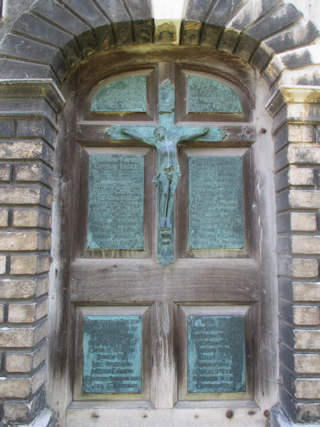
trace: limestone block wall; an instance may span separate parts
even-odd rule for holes
[[[0,280],[1,320],[0,344],[1,348],[1,372],[0,385],[1,411],[4,422],[30,422],[45,406],[44,389],[47,373],[46,361],[47,357],[48,272],[50,267],[51,217],[54,147],[56,132],[56,115],[64,99],[48,84],[46,88],[42,83],[40,89],[36,84],[29,88],[28,101],[20,97],[25,88],[18,84],[2,85],[1,94],[1,109],[0,128],[1,132],[0,153],[1,162],[0,167],[0,225],[1,276]],[[47,100],[51,95],[52,101]]]
[[[273,117],[274,127],[275,174],[277,209],[279,297],[280,363],[279,382],[280,400],[270,419],[274,426],[284,422],[320,423],[320,292],[319,269],[320,243],[319,215],[320,201],[319,147],[320,129],[320,74],[319,33],[315,25],[303,18],[303,14],[287,1],[268,0],[188,0],[183,22],[153,22],[150,0],[107,1],[95,0],[39,0],[25,2],[20,11],[15,10],[14,18],[2,22],[0,29],[0,331],[0,376],[1,421],[4,425],[29,424],[34,420],[48,426],[51,415],[46,409],[45,385],[47,378],[47,337],[48,272],[50,265],[50,237],[53,169],[55,140],[58,133],[57,116],[63,108],[64,98],[59,90],[70,72],[96,53],[107,55],[120,46],[146,45],[150,49],[155,45],[203,46],[242,59],[243,63],[251,65],[270,85],[270,101],[267,107]]]
[[[320,197],[318,175],[318,130],[320,114],[319,94],[310,88],[290,87],[279,90],[269,103],[268,107],[274,119],[275,171],[276,196],[277,202],[278,262],[280,307],[280,353],[281,357],[280,378],[282,382],[281,393],[283,401],[289,413],[296,413],[296,420],[300,422],[311,422],[318,419],[319,404],[314,402],[319,396],[320,375],[319,356],[320,313],[318,296],[316,295],[319,284],[319,255],[320,251],[319,228],[319,217]]]

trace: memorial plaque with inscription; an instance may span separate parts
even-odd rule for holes
[[[89,192],[88,215],[88,230],[87,243],[88,249],[133,250],[144,250],[144,159],[143,155],[129,154],[91,154],[89,158]]]
[[[187,319],[187,387],[189,393],[233,393],[246,391],[245,334],[245,321],[243,316],[209,315],[190,315]]]
[[[138,315],[128,315],[126,316],[84,316],[83,358],[83,384],[82,389],[84,393],[141,393],[142,383],[142,317]]]
[[[203,77],[197,76],[189,76],[187,79],[187,90],[188,94],[187,101],[187,109],[188,113],[200,112],[207,113],[215,113],[238,114],[242,113],[242,107],[240,99],[237,93],[232,88],[221,82]]]
[[[213,157],[201,156],[201,157],[189,157],[189,248],[194,250],[207,249],[240,249],[244,248],[244,221],[242,159],[241,157]]]
[[[139,113],[147,111],[147,76],[143,75],[140,75],[127,77],[111,82],[107,83],[99,89],[92,100],[91,109],[92,112],[103,113],[107,112],[112,113],[138,112]]]

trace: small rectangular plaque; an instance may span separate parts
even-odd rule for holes
[[[88,249],[133,250],[144,250],[144,156],[136,154],[91,154],[89,158],[89,191],[88,214]]]
[[[242,158],[238,156],[230,157],[209,157],[205,156],[197,157],[189,157],[189,248],[194,250],[207,249],[242,249],[244,246],[243,183],[242,168]]]
[[[84,323],[83,352],[83,381],[82,390],[86,393],[141,393],[142,383],[142,316],[137,315],[113,316],[84,316]]]
[[[187,319],[187,380],[189,393],[225,393],[246,392],[245,324],[245,320],[243,316],[211,315],[190,315]]]

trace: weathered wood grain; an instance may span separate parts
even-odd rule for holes
[[[257,297],[257,290],[259,279],[259,272],[258,267],[254,261],[249,259],[216,260],[200,259],[181,259],[168,267],[164,267],[149,259],[105,259],[101,260],[83,259],[78,259],[72,265],[71,289],[73,302],[106,302],[110,304],[117,303],[146,303],[152,301],[199,302],[254,302]]]

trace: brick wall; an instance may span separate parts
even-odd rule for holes
[[[45,99],[50,91],[61,102],[51,85],[32,86],[31,92],[34,97],[32,104],[42,106],[43,101],[47,107],[44,112],[39,108],[38,117],[34,117],[24,109],[26,101],[20,98],[24,89],[18,84],[12,84],[0,93],[0,124],[1,135],[0,152],[0,305],[0,337],[1,359],[0,397],[2,401],[3,419],[5,423],[21,421],[25,423],[32,420],[34,416],[45,404],[44,385],[47,373],[46,361],[47,353],[48,273],[50,264],[52,184],[55,135],[56,137],[55,118],[58,108]]]
[[[274,119],[275,167],[279,269],[280,319],[280,347],[281,361],[280,374],[283,384],[281,391],[283,402],[287,410],[294,418],[297,409],[297,422],[313,422],[319,419],[320,411],[320,403],[314,403],[319,400],[320,382],[320,316],[319,299],[320,295],[319,268],[320,243],[319,216],[320,201],[319,178],[320,153],[317,137],[318,126],[320,122],[320,93],[312,89],[283,87],[271,100],[269,107]]]

